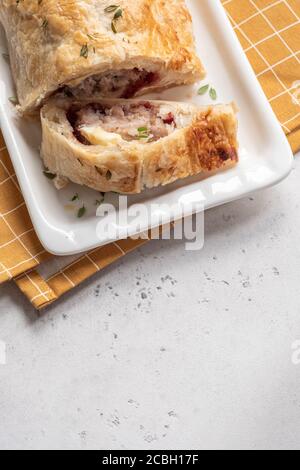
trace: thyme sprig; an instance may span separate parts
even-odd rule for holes
[[[111,28],[115,35],[118,32],[116,26],[117,21],[123,16],[123,9],[119,6],[121,5],[111,5],[107,7],[104,10],[105,13],[114,13],[113,20],[112,18],[111,24]]]

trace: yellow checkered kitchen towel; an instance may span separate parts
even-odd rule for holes
[[[43,249],[34,231],[3,139],[0,134],[0,283],[8,280],[13,279],[36,309],[41,309],[48,305],[92,275],[143,244],[145,240],[127,240],[118,242],[71,259],[55,258]],[[300,0],[222,0],[234,29],[281,124],[287,135],[294,152],[300,149]]]

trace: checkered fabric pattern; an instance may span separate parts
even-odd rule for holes
[[[260,82],[285,132],[288,136],[294,152],[299,151],[300,143],[300,0],[223,0],[223,4],[232,23],[233,27]]]
[[[47,259],[50,255],[42,248],[33,228],[14,170],[1,133],[0,134],[0,283],[13,278],[19,274],[31,269]]]
[[[42,309],[91,276],[148,241],[144,240],[126,240],[106,246],[80,256],[71,262],[67,261],[51,275],[45,276],[40,273],[41,267],[55,262],[55,258],[43,249],[34,231],[3,139],[0,132],[0,283],[13,279],[36,309]],[[300,149],[300,0],[223,0],[222,2],[248,58],[295,152]]]

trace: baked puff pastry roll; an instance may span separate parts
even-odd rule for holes
[[[238,162],[237,126],[235,105],[223,105],[200,107],[191,104],[161,101],[154,101],[111,99],[83,99],[79,101],[57,97],[48,102],[41,111],[43,137],[41,153],[46,167],[50,172],[60,177],[64,177],[74,182],[104,192],[112,191],[125,194],[140,193],[143,189],[166,185],[179,179],[205,172],[212,172],[232,167]]]
[[[191,17],[183,0],[119,0],[113,5],[111,0],[0,0],[0,19],[6,31],[9,47],[10,59],[21,111],[25,113],[35,110],[51,95],[58,90],[65,90],[66,94],[77,98],[91,96],[96,93],[104,97],[127,98],[147,92],[175,85],[190,84],[202,78],[205,74],[203,67],[195,52]]]

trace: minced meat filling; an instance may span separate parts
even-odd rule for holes
[[[82,83],[75,87],[66,87],[64,92],[76,98],[88,97],[98,93],[106,97],[125,98],[125,99],[133,97],[137,92],[154,84],[159,79],[158,74],[144,70],[140,70],[137,68],[130,70],[122,70],[94,76],[86,78]]]
[[[115,133],[119,134],[124,140],[131,141],[136,140],[146,143],[156,141],[171,134],[177,127],[175,116],[168,110],[161,111],[160,105],[154,105],[148,102],[135,103],[116,105],[109,107],[105,107],[100,104],[90,104],[80,109],[70,109],[68,113],[68,119],[74,130],[75,137],[82,143],[89,144],[85,137],[81,136],[80,129],[89,126],[93,127],[98,126],[106,132]]]

